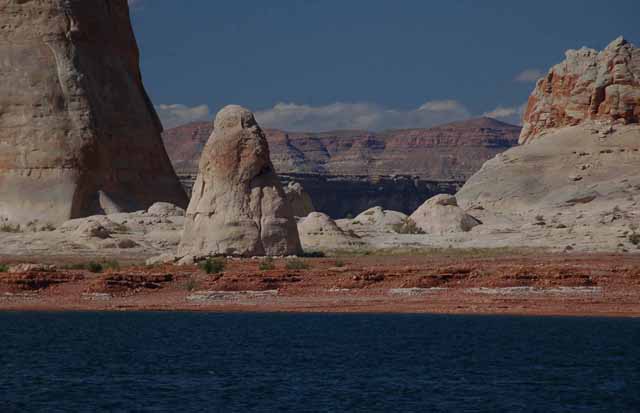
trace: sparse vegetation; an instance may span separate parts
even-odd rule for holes
[[[412,219],[408,218],[401,223],[395,224],[392,227],[393,231],[399,234],[425,234],[424,230],[417,226],[415,222]]]
[[[275,268],[275,263],[273,259],[274,258],[268,257],[261,260],[259,266],[259,270],[263,271],[274,270]]]
[[[1,225],[0,226],[0,232],[13,233],[19,233],[24,232],[19,224],[13,225],[11,224],[6,222]]]
[[[306,251],[302,253],[302,257],[311,258],[322,258],[326,256],[324,252],[320,251]]]
[[[302,270],[309,269],[309,265],[304,261],[300,259],[294,258],[292,259],[287,260],[286,267],[289,270]]]
[[[94,273],[99,273],[103,272],[104,268],[102,264],[98,262],[91,262],[87,264],[86,269],[91,272]]]
[[[398,248],[370,249],[336,250],[331,254],[337,257],[379,256],[387,257],[404,256],[415,256],[447,258],[447,257],[464,258],[489,258],[509,256],[526,256],[543,254],[550,251],[544,248],[509,247],[487,248],[453,248],[415,247],[402,247]]]
[[[9,271],[9,266],[6,264],[0,264],[0,273],[5,273]]]
[[[130,229],[127,225],[119,223],[114,223],[112,227],[113,232],[120,233],[127,233],[131,230]]]
[[[41,231],[49,231],[47,232],[55,231],[56,229],[56,228],[53,224],[49,223],[41,227]]]
[[[536,215],[535,218],[536,221],[539,222],[544,222],[545,220],[544,216],[542,215]]]
[[[345,262],[341,260],[337,260],[334,262],[334,266],[337,267],[343,267],[345,266]]]
[[[634,245],[639,246],[640,244],[640,234],[637,233],[638,227],[635,223],[630,226],[631,233],[629,233],[627,237],[628,237],[629,242],[633,244]]]
[[[209,258],[200,264],[200,268],[208,274],[217,274],[223,271],[225,267],[225,263],[223,259],[219,258]]]
[[[102,264],[103,268],[105,269],[118,270],[120,269],[120,265],[118,261],[112,260],[108,261],[104,261]]]
[[[190,292],[196,290],[198,287],[198,283],[195,277],[189,277],[186,281],[184,285],[185,290],[189,291]]]

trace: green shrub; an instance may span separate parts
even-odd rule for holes
[[[286,264],[286,268],[289,270],[301,270],[308,269],[309,265],[304,261],[300,259],[294,258],[295,259],[291,259],[287,260]]]
[[[9,266],[6,264],[0,264],[0,273],[5,273],[9,271]]]
[[[274,259],[270,257],[268,257],[260,261],[259,268],[259,270],[264,271],[272,270],[276,269]]]
[[[306,251],[301,254],[302,257],[311,258],[322,258],[326,256],[324,252],[320,251]]]
[[[91,262],[86,265],[87,270],[93,273],[101,273],[104,269],[103,265],[101,263],[97,262]]]
[[[195,277],[191,277],[187,279],[184,285],[185,290],[189,291],[190,292],[196,290],[198,287],[198,283]]]
[[[0,227],[0,232],[13,233],[19,233],[23,232],[19,224],[14,225],[7,223],[3,223]]]
[[[399,234],[425,234],[425,232],[419,227],[417,225],[412,219],[408,218],[401,223],[396,224],[392,225],[393,231]]]
[[[104,261],[102,264],[102,265],[105,270],[107,269],[118,270],[120,269],[120,265],[118,261],[112,260],[110,261]]]
[[[225,267],[225,262],[220,258],[208,258],[207,260],[200,264],[200,268],[208,274],[217,274],[223,271]]]
[[[334,262],[334,266],[337,267],[343,267],[345,266],[345,262],[341,260],[337,260]]]

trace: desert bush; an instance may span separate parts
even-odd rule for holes
[[[301,254],[302,257],[311,258],[321,258],[325,257],[325,253],[321,251],[306,251]]]
[[[261,260],[260,264],[259,265],[259,270],[263,271],[274,270],[275,268],[275,263],[273,259],[274,258],[268,257],[266,258]]]
[[[0,273],[5,273],[9,271],[9,266],[6,264],[0,264]]]
[[[105,270],[107,269],[118,270],[120,269],[120,265],[118,261],[112,260],[108,261],[105,261],[101,264]]]
[[[225,267],[225,263],[223,259],[219,258],[209,258],[200,264],[200,268],[208,274],[217,274],[223,271]]]
[[[341,260],[337,260],[334,262],[334,266],[337,267],[343,267],[345,266],[345,262]]]
[[[41,227],[41,231],[49,231],[47,232],[55,231],[56,229],[56,228],[53,224],[49,223]]]
[[[190,292],[196,290],[198,287],[198,283],[195,277],[189,277],[186,281],[184,285],[184,289]]]
[[[393,231],[399,234],[425,234],[424,230],[417,226],[417,224],[412,219],[408,218],[404,220],[404,222],[392,225]]]
[[[102,264],[98,262],[89,262],[86,267],[87,270],[93,273],[99,273],[103,272],[104,268]]]
[[[301,270],[308,269],[309,265],[304,261],[300,259],[294,258],[295,259],[291,259],[287,260],[286,267],[289,270]]]
[[[636,233],[638,232],[633,231],[632,233],[628,235],[628,240],[634,245],[640,245],[640,234]]]
[[[0,227],[0,232],[13,233],[19,233],[23,232],[21,226],[17,224],[13,225],[9,223],[3,223]]]

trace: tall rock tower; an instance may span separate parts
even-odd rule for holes
[[[161,140],[162,126],[142,84],[137,46],[131,25],[127,0],[98,1],[94,0],[0,0],[0,177],[0,217],[15,222],[35,220],[56,223],[72,218],[96,214],[142,209],[157,201],[166,201],[185,207],[188,199],[173,170]]]

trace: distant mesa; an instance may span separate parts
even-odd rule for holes
[[[638,123],[640,119],[640,50],[628,42],[622,36],[612,42],[601,52],[591,49],[568,50],[564,61],[550,69],[547,75],[539,81],[529,99],[524,118],[524,125],[520,138],[520,143],[526,143],[554,129],[581,124],[586,120],[610,122],[618,121],[625,124]]]
[[[142,84],[137,47],[132,29],[126,0],[94,1],[41,0],[37,1],[5,1],[0,8],[2,23],[0,27],[0,160],[0,218],[18,222],[39,221],[60,223],[68,219],[97,214],[145,209],[159,200],[185,207],[187,199],[162,144],[160,123]]]
[[[324,132],[290,132],[266,128],[265,133],[270,145],[272,161],[279,174],[302,173],[328,175],[359,175],[378,176],[407,175],[436,180],[465,180],[478,170],[484,161],[517,144],[521,128],[489,118],[479,118],[437,126],[426,129],[408,129],[373,132],[357,130],[348,130]],[[182,174],[193,173],[197,168],[197,161],[213,127],[212,122],[197,122],[166,130],[163,136],[170,157],[177,171]]]
[[[488,118],[479,118],[439,126],[428,129],[410,129],[375,132],[352,130],[312,133],[289,132],[278,130],[265,130],[274,167],[286,185],[290,180],[300,183],[311,197],[316,210],[326,213],[336,219],[349,215],[354,216],[376,205],[410,214],[428,198],[439,193],[455,193],[469,177],[479,170],[483,163],[494,156],[516,145],[521,128]],[[186,188],[190,188],[197,172],[198,158],[213,128],[212,122],[198,122],[167,130],[164,134],[164,141],[174,166]]]
[[[275,256],[300,254],[302,250],[293,213],[270,159],[269,148],[265,135],[255,120],[253,114],[240,106],[231,105],[222,109],[216,116],[214,131],[204,149],[201,159],[192,197],[186,214],[185,225],[177,256],[205,257],[210,256]]]

